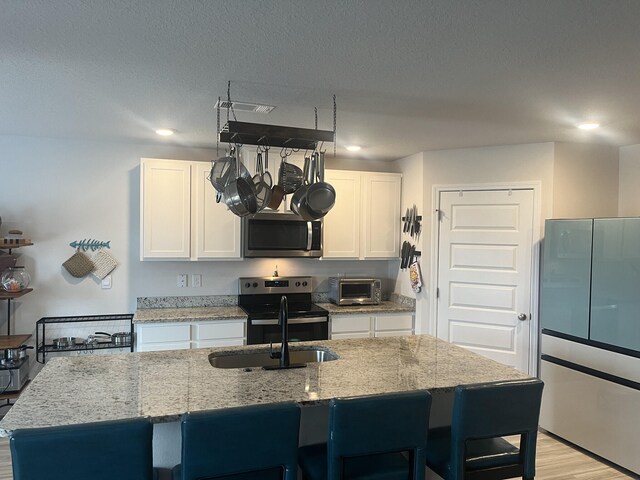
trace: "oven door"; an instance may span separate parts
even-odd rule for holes
[[[324,340],[328,340],[328,319],[325,315],[321,317],[295,318],[289,318],[288,323],[288,336],[290,342],[303,341]],[[259,319],[255,320],[249,319],[247,329],[247,345],[259,344],[280,343],[282,339],[282,331],[277,319]]]
[[[321,243],[322,231],[322,221],[306,221],[295,215],[291,214],[264,213],[251,217],[245,217],[243,227],[243,254],[245,258],[266,257],[274,258],[287,257],[320,257],[322,253]]]

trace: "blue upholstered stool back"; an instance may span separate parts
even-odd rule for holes
[[[101,480],[149,480],[153,479],[152,456],[152,426],[147,418],[113,421],[77,425],[16,430],[10,440],[14,480],[78,480],[82,479]]]
[[[470,439],[480,439],[519,434],[522,436],[521,455],[524,465],[523,471],[526,478],[533,478],[535,470],[535,461],[536,443],[543,382],[536,379],[529,380],[497,382],[459,386],[455,388],[451,433],[451,467],[459,469],[463,468],[465,461],[465,442]],[[463,478],[461,473],[453,478]]]
[[[416,469],[422,472],[422,477],[416,478],[424,478],[425,453],[431,403],[431,394],[425,390],[412,392],[377,395],[347,399],[334,399],[330,403],[329,433],[330,437],[327,449],[328,479],[341,479],[342,458],[389,452],[410,451]]]
[[[184,414],[182,421],[182,449],[181,480],[190,480],[228,476],[248,472],[255,472],[250,478],[260,478],[258,471],[282,467],[285,480],[295,480],[297,472],[297,454],[300,418],[300,410],[296,404],[292,402],[279,404],[253,406]]]

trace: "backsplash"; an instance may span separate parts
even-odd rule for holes
[[[203,296],[175,296],[153,297],[137,297],[137,309],[160,308],[182,308],[201,307],[224,306],[232,306],[237,305],[237,295],[207,295]]]

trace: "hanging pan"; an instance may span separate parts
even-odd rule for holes
[[[335,204],[336,196],[336,192],[332,185],[324,181],[324,152],[314,152],[312,156],[312,162],[317,175],[318,182],[311,184],[306,193],[306,203],[310,211],[317,213],[321,217],[327,214]]]
[[[255,214],[258,210],[257,198],[253,182],[249,175],[249,181],[241,175],[241,160],[238,155],[236,162],[236,178],[230,181],[226,186],[224,192],[224,200],[229,209],[235,214],[239,216],[245,216]]]

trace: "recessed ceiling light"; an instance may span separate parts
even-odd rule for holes
[[[164,136],[170,136],[174,134],[175,132],[175,130],[167,128],[162,128],[155,130],[155,132],[157,135]]]
[[[589,122],[585,122],[578,125],[578,128],[584,130],[593,130],[599,128],[600,124],[599,123]]]
[[[356,152],[362,149],[361,148],[361,147],[357,145],[349,145],[351,146],[346,146],[347,151]]]

